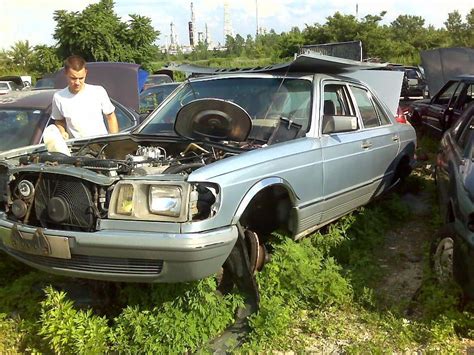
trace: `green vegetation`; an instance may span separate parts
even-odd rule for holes
[[[327,352],[334,351],[354,353],[367,352],[411,352],[416,351],[457,353],[474,341],[474,313],[458,307],[459,289],[453,285],[439,285],[434,282],[426,261],[422,285],[408,305],[403,301],[385,302],[377,286],[388,271],[380,266],[379,253],[386,253],[385,236],[391,230],[399,228],[418,217],[411,215],[407,205],[396,192],[343,218],[311,236],[296,242],[278,233],[274,233],[272,259],[257,276],[261,297],[259,312],[250,317],[251,332],[242,350],[253,352],[284,350]],[[216,292],[216,278],[212,277],[197,282],[165,285],[99,283],[108,292],[115,287],[116,293],[106,293],[113,301],[106,308],[75,303],[65,290],[70,280],[34,271],[1,254],[0,271],[4,277],[0,284],[0,353],[31,352],[81,353],[180,353],[198,350],[232,323],[235,312],[243,303],[243,297],[236,293],[223,296]],[[420,167],[408,179],[404,188],[414,192],[424,191],[434,200],[435,189],[428,170]],[[419,141],[432,162],[437,144],[425,137]],[[422,225],[433,234],[440,224],[426,220]],[[87,289],[86,283],[72,282]]]

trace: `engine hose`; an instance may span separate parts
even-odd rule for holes
[[[163,174],[176,174],[184,171],[188,169],[194,170],[201,167],[205,165],[204,163],[190,163],[186,164],[174,165],[169,167],[163,171]]]

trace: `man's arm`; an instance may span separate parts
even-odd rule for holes
[[[116,117],[115,112],[111,112],[110,114],[106,115],[108,126],[109,133],[118,133],[119,129],[118,122]]]
[[[55,120],[54,123],[59,130],[61,134],[61,136],[65,139],[69,139],[69,135],[67,132],[66,127],[66,123],[64,119],[62,120]]]
[[[59,130],[61,134],[61,136],[65,139],[69,139],[69,134],[67,133],[66,122],[61,112],[58,107],[56,100],[57,100],[57,96],[56,98],[57,93],[55,93],[52,100],[52,111],[51,118],[53,121],[55,125]]]

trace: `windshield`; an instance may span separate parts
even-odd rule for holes
[[[145,112],[154,110],[178,85],[179,87],[179,82],[175,85],[162,85],[154,87],[149,88],[143,91],[140,95],[140,100],[139,104],[140,112]]]
[[[214,79],[188,82],[178,90],[176,94],[156,112],[148,123],[140,132],[146,134],[157,134],[172,131],[177,113],[181,107],[196,99],[215,98],[231,101],[245,109],[251,118],[253,127],[264,126],[273,128],[281,117],[287,118],[301,125],[303,129],[307,130],[311,113],[311,100],[312,82],[305,79],[279,78],[227,78]]]
[[[164,83],[168,83],[173,81],[169,76],[165,75],[152,75],[147,78],[146,83],[148,85],[155,85]]]
[[[42,110],[18,110],[12,109],[10,110],[0,110],[0,125],[2,128],[0,131],[0,151],[3,151],[37,143],[39,141],[41,133],[41,126],[43,122],[42,117],[44,117]]]

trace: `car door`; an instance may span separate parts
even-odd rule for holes
[[[366,203],[391,183],[394,170],[394,161],[399,148],[399,138],[397,130],[367,89],[361,86],[351,84],[347,85],[339,83],[326,83],[323,88],[323,99],[324,115],[335,114],[335,120],[342,116],[357,116],[358,125],[355,129],[327,134],[322,134],[321,138],[323,158],[323,187],[325,199],[322,220],[325,221],[333,219],[345,213]]]
[[[459,118],[463,112],[471,102],[474,102],[474,83],[462,82],[459,87],[460,87],[460,92],[455,102],[450,102],[448,109],[448,121],[447,128],[451,127]]]
[[[445,130],[449,124],[449,119],[450,115],[448,107],[452,106],[456,101],[462,88],[459,81],[455,80],[452,80],[445,84],[445,85],[433,98],[430,103],[422,118],[425,123],[426,124],[436,130],[441,132]]]
[[[442,146],[437,158],[436,174],[442,217],[447,217],[447,206],[451,203],[455,214],[460,218],[468,215],[473,211],[462,211],[462,205],[471,207],[471,204],[460,203],[461,200],[470,198],[468,189],[465,186],[473,183],[465,179],[472,176],[472,164],[474,137],[474,109],[472,109],[461,123],[443,139]]]

